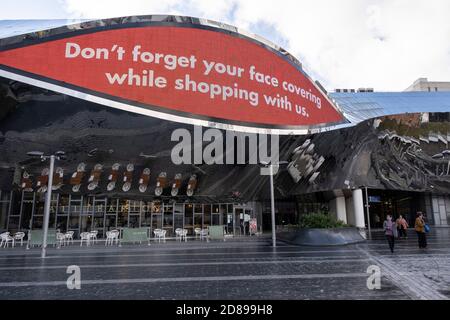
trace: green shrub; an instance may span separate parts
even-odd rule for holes
[[[347,225],[342,221],[338,220],[332,216],[327,214],[319,213],[313,213],[300,216],[300,228],[333,228],[346,227]]]
[[[421,136],[429,137],[428,136],[430,132],[438,133],[439,132],[444,135],[448,132],[450,132],[450,122],[433,122],[423,123],[418,126],[416,125],[412,126],[404,124],[399,124],[396,120],[388,118],[382,118],[382,121],[379,127],[380,131],[386,130],[393,131],[401,136],[410,136],[418,139]]]

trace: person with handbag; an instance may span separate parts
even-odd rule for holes
[[[387,215],[386,219],[383,224],[383,228],[385,232],[386,237],[388,241],[389,247],[391,251],[391,253],[394,253],[394,248],[395,238],[398,236],[397,231],[397,227],[396,222],[392,221],[392,217],[391,215]]]
[[[418,240],[419,248],[424,250],[427,246],[426,235],[426,224],[423,218],[423,216],[422,212],[418,212],[416,216],[415,225],[415,230],[418,236]]]
[[[396,221],[398,233],[399,238],[401,238],[403,235],[403,238],[407,239],[407,228],[409,227],[407,222],[403,217],[402,215],[399,215],[399,217]]]

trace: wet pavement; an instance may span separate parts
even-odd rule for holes
[[[380,299],[384,300],[417,299],[446,299],[450,288],[450,229],[435,229],[428,237],[429,248],[425,250],[418,249],[416,236],[411,229],[409,239],[397,241],[395,253],[391,254],[382,233],[374,232],[370,240],[356,245],[333,247],[313,247],[295,246],[279,241],[277,248],[272,248],[269,237],[240,238],[224,241],[190,241],[181,243],[173,241],[161,243],[126,245],[120,247],[105,247],[101,241],[90,247],[81,247],[76,244],[61,248],[48,248],[48,258],[41,260],[39,247],[28,250],[24,247],[0,248],[0,299],[175,299],[251,299]],[[381,288],[373,290],[367,288],[368,268],[371,264],[381,267]],[[68,272],[66,268],[72,264],[80,267],[81,289],[67,289]]]

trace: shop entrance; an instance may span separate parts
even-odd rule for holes
[[[396,220],[401,215],[404,217],[410,226],[414,226],[415,216],[418,211],[426,212],[424,194],[413,192],[368,189],[368,197],[370,217],[370,223],[372,228],[382,228],[384,220],[388,214],[392,215]]]
[[[256,217],[253,210],[250,208],[243,206],[235,206],[234,209],[233,219],[234,225],[233,229],[234,231],[234,236],[246,236],[250,235],[250,229],[249,231],[250,221],[251,219]]]

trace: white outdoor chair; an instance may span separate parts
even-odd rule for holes
[[[195,238],[198,238],[196,237],[201,235],[201,233],[202,229],[200,228],[195,228],[194,231],[195,234]]]
[[[119,231],[117,230],[106,231],[106,237],[105,246],[109,245],[113,245],[114,241],[118,244],[118,241]]]
[[[61,233],[62,232],[57,232],[56,235],[56,239],[58,243],[58,247],[60,248],[61,247],[65,244],[65,234]]]
[[[159,238],[159,242],[162,238],[165,243],[166,241],[166,236],[167,230],[161,230]]]
[[[70,242],[73,244],[73,237],[74,231],[69,231],[65,233],[64,236],[65,240],[64,238],[64,243],[67,244]]]
[[[208,229],[202,229],[200,232],[200,240],[202,240],[206,239],[208,242],[208,233],[209,235]]]
[[[155,229],[154,232],[155,236],[158,240],[158,242],[162,242],[161,241],[162,238],[164,242],[166,242],[165,235],[166,237],[167,230]]]
[[[91,235],[90,232],[82,232],[80,235],[80,245],[81,247],[83,243],[83,239],[85,241],[87,246],[91,245],[90,244]]]
[[[93,243],[96,243],[97,240],[98,230],[93,230],[95,231],[90,231],[90,239],[92,239]]]
[[[160,232],[161,234],[162,229],[155,229],[153,230],[155,242],[159,237]]]
[[[10,237],[10,232],[5,232],[1,234],[0,235],[0,240],[1,238],[0,247],[4,246],[3,245],[4,243],[5,249],[10,241],[13,248],[14,244],[14,239],[11,235]]]
[[[181,242],[181,233],[182,229],[180,228],[176,228],[178,229],[175,229],[176,240],[180,239]]]
[[[182,241],[184,237],[184,240],[186,242],[187,242],[187,238],[188,230],[186,229],[182,229],[180,232],[180,241]]]
[[[20,240],[21,244],[22,247],[23,245],[23,240],[25,236],[25,233],[23,232],[17,232],[16,234],[15,232],[13,239],[14,237],[14,243],[13,245]]]
[[[105,236],[106,234],[105,245],[106,246],[110,243],[111,237],[111,231],[106,231]]]

